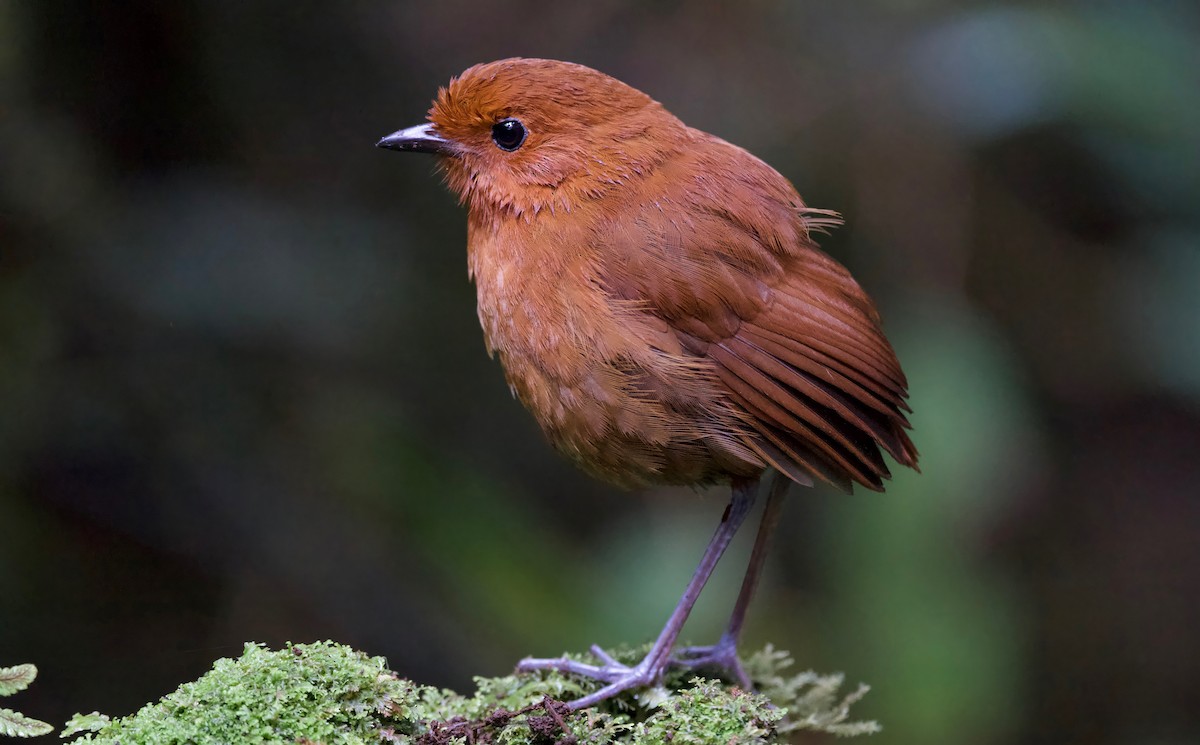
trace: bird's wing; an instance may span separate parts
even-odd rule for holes
[[[657,170],[646,193],[657,196],[610,220],[604,237],[609,249],[603,280],[607,291],[666,321],[688,353],[709,360],[731,403],[744,413],[748,431],[743,442],[766,462],[799,482],[815,475],[848,491],[854,481],[877,491],[890,474],[879,451],[881,447],[903,465],[916,467],[917,452],[907,434],[907,382],[871,301],[846,270],[816,247],[808,230],[836,222],[836,216],[806,208],[789,182],[768,166],[742,150],[714,138],[709,146],[684,153]]]

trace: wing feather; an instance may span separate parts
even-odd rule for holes
[[[907,381],[892,348],[882,332],[878,311],[847,270],[815,247],[804,218],[809,211],[786,179],[746,152],[711,138],[702,161],[683,155],[660,172],[670,199],[686,206],[687,224],[663,223],[659,203],[634,220],[639,231],[606,239],[620,244],[609,254],[618,257],[603,280],[610,293],[663,320],[678,337],[681,349],[710,363],[733,409],[740,413],[729,429],[754,454],[795,481],[808,484],[816,476],[848,491],[854,482],[878,491],[890,475],[880,448],[904,466],[916,467],[917,452],[907,434]],[[831,224],[824,212],[821,225]]]

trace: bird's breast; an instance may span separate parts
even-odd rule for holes
[[[552,246],[540,245],[541,231],[525,230],[472,231],[469,240],[470,273],[476,285],[479,317],[490,353],[500,356],[507,372],[524,372],[524,366],[534,366],[558,382],[571,384],[586,376],[591,365],[591,357],[584,350],[612,332],[612,325],[608,322],[605,303],[599,288],[589,285],[589,266],[582,250],[564,246],[556,236]]]
[[[586,233],[559,226],[552,232],[534,222],[505,227],[471,225],[469,233],[469,267],[477,289],[478,313],[489,352],[500,359],[510,388],[534,416],[552,443],[591,473],[621,485],[634,486],[655,483],[698,483],[715,479],[729,470],[729,463],[717,464],[712,451],[728,427],[713,413],[722,410],[710,371],[702,362],[685,354],[665,324],[614,301],[599,283],[600,269]]]

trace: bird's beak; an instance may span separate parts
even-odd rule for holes
[[[380,140],[376,146],[381,148],[404,151],[431,153],[443,155],[454,155],[457,151],[452,142],[434,133],[432,124],[427,123],[406,128],[393,133]]]

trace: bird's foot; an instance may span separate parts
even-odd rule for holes
[[[639,663],[631,667],[618,661],[598,646],[594,645],[589,650],[603,664],[593,665],[566,658],[526,658],[517,663],[518,672],[529,672],[537,670],[550,670],[592,678],[609,684],[595,692],[567,704],[573,710],[586,708],[631,688],[649,686],[660,681],[668,660],[663,656],[658,660],[653,653],[649,654]]]
[[[720,670],[728,675],[745,690],[753,691],[752,682],[737,654],[737,643],[728,637],[723,638],[715,645],[686,647],[677,651],[670,660],[670,665],[690,669],[699,669],[703,668]]]

